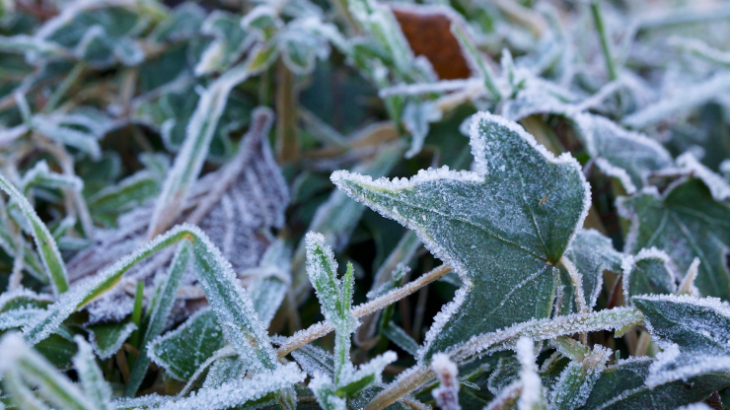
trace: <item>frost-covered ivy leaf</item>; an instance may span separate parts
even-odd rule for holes
[[[433,101],[427,100],[422,101],[410,101],[405,105],[402,116],[402,121],[405,128],[411,135],[411,146],[405,154],[405,158],[411,158],[417,154],[422,150],[425,139],[427,136],[430,128],[429,124],[441,120],[442,116],[442,112]]]
[[[74,339],[78,346],[78,352],[73,360],[74,366],[85,394],[98,410],[111,410],[111,401],[112,391],[96,361],[92,348],[81,336],[77,335]]]
[[[120,349],[122,345],[137,328],[135,324],[131,322],[126,323],[122,322],[120,323],[100,324],[86,327],[90,334],[91,342],[96,354],[101,359],[106,359],[112,356]]]
[[[648,294],[673,294],[676,290],[676,275],[673,271],[670,266],[671,261],[666,253],[655,248],[643,249],[635,256],[627,256],[624,264],[622,281],[623,281],[624,298],[628,302],[632,296]]]
[[[318,17],[310,17],[295,20],[287,24],[286,29],[280,35],[278,41],[278,45],[283,61],[291,72],[299,75],[310,74],[315,68],[316,59],[325,60],[329,57],[330,52],[329,39],[322,34],[330,34],[330,37],[335,36],[333,40],[338,41],[337,28],[329,24],[324,24]]]
[[[631,197],[619,198],[618,203],[620,214],[632,222],[625,249],[629,252],[634,253],[643,248],[655,247],[666,252],[681,272],[686,272],[696,256],[701,262],[695,284],[703,296],[714,296],[726,299],[730,298],[730,280],[725,258],[730,242],[730,206],[715,200],[707,186],[700,179],[691,178],[673,185],[660,195],[656,189],[645,189]]]
[[[253,45],[253,37],[241,28],[240,23],[240,19],[236,15],[219,10],[214,10],[204,21],[201,28],[201,33],[213,37],[213,41],[207,46],[195,68],[195,74],[199,76],[227,69],[233,63],[241,57],[245,51]]]
[[[243,29],[257,36],[261,41],[265,42],[274,37],[274,36],[284,24],[280,19],[276,10],[270,6],[266,5],[259,5],[246,14],[241,21],[240,24]]]
[[[644,313],[647,328],[656,342],[663,350],[652,365],[645,384],[652,387],[677,380],[685,380],[706,374],[721,373],[730,374],[730,305],[715,298],[700,299],[685,295],[681,296],[667,295],[634,296],[634,305]]]
[[[552,90],[544,89],[534,86],[518,93],[516,98],[507,102],[504,109],[505,116],[515,121],[536,114],[554,114],[566,117],[573,125],[586,150],[603,172],[618,179],[630,195],[648,184],[647,178],[651,172],[673,167],[672,157],[662,145],[645,135],[623,129],[617,124],[603,117],[583,112],[584,108],[579,104],[575,105],[567,103],[563,98],[552,94]]]
[[[656,386],[652,388],[645,384],[645,380],[649,375],[653,360],[647,357],[624,360],[615,365],[607,367],[596,383],[584,407],[587,410],[609,409],[614,410],[627,409],[651,408],[668,410],[705,399],[713,392],[726,387],[730,381],[730,376],[722,372],[690,378],[685,381],[679,380]]]
[[[151,342],[148,350],[150,358],[159,366],[165,368],[172,377],[181,380],[188,380],[205,361],[225,345],[225,341],[222,330],[216,318],[215,312],[209,308],[200,311],[191,317],[182,325],[173,331],[167,333]]]
[[[696,107],[725,93],[730,87],[730,75],[725,72],[721,72],[706,80],[700,83],[691,85],[682,90],[677,90],[673,91],[672,95],[662,98],[658,101],[646,107],[623,118],[623,124],[636,129],[644,128],[668,119],[674,116],[680,115]]]
[[[475,158],[475,172],[456,172],[445,169],[422,171],[410,180],[386,181],[340,171],[332,174],[332,180],[349,195],[414,230],[430,250],[458,272],[465,284],[454,299],[436,318],[421,352],[421,359],[428,360],[432,354],[459,344],[478,334],[491,332],[515,323],[549,316],[554,295],[558,263],[585,216],[590,202],[590,191],[577,162],[568,154],[555,159],[518,125],[488,114],[480,114],[471,122],[471,147]]]
[[[647,180],[650,173],[672,167],[673,163],[671,156],[661,144],[645,135],[627,131],[608,119],[595,115],[581,114],[574,117],[575,122],[581,135],[586,148],[592,158],[596,158],[596,165],[605,173],[620,180],[629,195],[647,185]]]
[[[177,6],[168,13],[163,21],[156,25],[154,31],[150,34],[150,38],[157,42],[168,42],[181,41],[192,37],[200,32],[200,28],[206,16],[205,11],[200,5],[190,2],[184,2]]]
[[[573,263],[582,276],[582,286],[588,309],[592,309],[595,305],[603,283],[603,272],[607,270],[618,274],[622,272],[621,268],[623,259],[621,254],[614,249],[611,240],[597,231],[581,229],[577,233],[564,256]]]
[[[551,393],[551,408],[560,409],[575,409],[584,405],[601,374],[605,368],[607,362],[611,355],[612,351],[598,344],[594,346],[593,351],[585,355],[581,362],[571,361],[561,373],[558,381]]]

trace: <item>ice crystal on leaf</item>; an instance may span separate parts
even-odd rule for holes
[[[626,250],[633,253],[643,248],[655,247],[666,252],[682,273],[686,272],[696,256],[700,261],[699,272],[694,282],[703,296],[714,296],[726,299],[730,298],[730,281],[728,268],[724,262],[730,242],[730,206],[713,198],[711,190],[702,180],[690,177],[674,184],[660,195],[656,189],[646,188],[631,197],[620,198],[619,209],[623,216],[631,221],[631,229],[627,239]]]
[[[677,380],[687,380],[695,376],[730,371],[730,306],[716,298],[706,298],[700,299],[689,296],[658,295],[654,296],[638,296],[633,299],[635,305],[644,313],[648,330],[664,350],[657,357],[657,361],[652,364],[646,383],[651,387]]]
[[[471,147],[475,159],[474,172],[457,172],[444,169],[422,171],[410,180],[373,180],[368,177],[341,171],[334,173],[331,178],[340,189],[386,216],[395,219],[415,231],[430,250],[458,272],[465,284],[456,297],[436,318],[421,352],[422,358],[428,360],[433,354],[463,342],[475,335],[492,331],[520,322],[549,316],[555,289],[556,266],[586,215],[590,196],[590,191],[577,162],[568,155],[555,158],[519,126],[502,118],[488,114],[478,114],[471,123]]]

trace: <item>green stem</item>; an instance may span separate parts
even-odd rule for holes
[[[612,55],[611,45],[600,8],[599,0],[593,0],[590,5],[591,11],[595,26],[598,32],[602,50],[603,52],[610,81],[616,80],[618,76],[616,70],[615,61]]]
[[[71,71],[61,83],[48,100],[43,109],[43,113],[49,113],[53,111],[66,93],[76,82],[85,70],[86,66],[83,61],[76,63]]]

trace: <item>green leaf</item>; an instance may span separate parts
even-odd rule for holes
[[[730,206],[713,199],[710,189],[700,179],[690,178],[685,181],[674,185],[662,194],[658,193],[656,189],[646,189],[631,197],[621,197],[618,202],[619,210],[623,216],[632,222],[626,246],[627,251],[634,253],[643,248],[655,247],[666,252],[682,273],[686,272],[696,256],[701,262],[695,284],[702,295],[719,297],[727,300],[730,296],[730,279],[724,256],[730,244]]]
[[[327,242],[337,251],[346,245],[353,231],[357,225],[365,209],[365,206],[349,199],[346,193],[339,190],[334,190],[326,202],[319,207],[308,229],[311,231],[318,232],[325,236]],[[403,149],[400,144],[391,144],[382,147],[372,160],[360,163],[353,168],[353,172],[366,173],[377,177],[387,175],[402,157]],[[305,241],[302,241],[296,250],[292,268],[295,273],[293,284],[297,297],[301,298],[310,290],[311,283],[304,268],[306,252]]]
[[[160,284],[153,300],[148,308],[149,316],[144,335],[139,345],[139,354],[133,365],[124,394],[128,397],[133,397],[144,379],[150,359],[147,353],[149,343],[163,332],[177,295],[177,291],[181,280],[187,268],[191,255],[191,246],[189,242],[183,242],[174,257],[168,274]]]
[[[0,376],[3,376],[3,388],[10,393],[11,397],[17,397],[21,398],[25,396],[22,392],[17,390],[19,383],[13,385],[9,384],[5,376],[10,375],[11,381],[20,381],[14,375],[20,376],[31,386],[37,386],[38,395],[58,408],[73,410],[92,410],[96,407],[87,399],[77,386],[60,373],[53,365],[28,346],[18,334],[11,333],[4,336],[0,342]]]
[[[137,328],[132,322],[127,323],[121,322],[119,323],[102,324],[89,326],[86,328],[90,333],[90,339],[95,352],[100,359],[106,359],[114,355],[120,349],[122,345],[127,339]]]
[[[246,64],[242,63],[228,71],[209,86],[201,96],[187,127],[185,140],[166,179],[159,197],[149,226],[148,237],[151,238],[165,231],[177,217],[192,185],[197,179],[208,153],[211,141],[214,135],[228,100],[229,94],[234,87],[248,78],[252,72]]]
[[[604,369],[607,362],[610,358],[612,351],[600,345],[595,345],[593,351],[585,355],[581,362],[571,361],[561,374],[556,386],[553,388],[551,398],[551,408],[558,409],[575,409],[583,406]]]
[[[76,370],[83,389],[89,399],[98,410],[109,410],[112,408],[110,403],[112,392],[110,387],[97,363],[91,347],[80,335],[74,338],[78,346],[78,352],[73,361]]]
[[[698,299],[690,296],[658,295],[634,296],[634,303],[645,315],[646,326],[655,341],[664,350],[657,357],[657,361],[652,364],[646,383],[650,388],[677,380],[687,380],[695,376],[723,372],[730,378],[730,305],[715,298]]]
[[[28,221],[39,253],[41,257],[46,272],[52,284],[54,292],[57,296],[67,291],[69,287],[66,268],[55,241],[45,225],[40,219],[29,202],[4,176],[0,175],[0,188],[8,194],[19,206],[22,213]]]
[[[327,320],[335,327],[336,336],[335,345],[335,365],[334,382],[336,386],[340,386],[340,382],[351,370],[352,365],[349,360],[352,333],[356,328],[356,320],[350,311],[353,288],[353,274],[352,265],[348,264],[347,272],[341,282],[337,277],[337,270],[338,266],[331,249],[326,245],[324,236],[315,232],[311,232],[306,235],[307,257],[307,272],[315,289],[322,308],[322,312]]]
[[[685,381],[679,380],[653,387],[649,387],[644,382],[648,375],[653,360],[646,358],[635,358],[623,361],[616,365],[608,367],[601,375],[594,387],[584,407],[587,410],[609,409],[613,410],[653,408],[670,410],[680,406],[704,400],[713,392],[723,388],[730,383],[730,377],[725,373],[717,373],[691,378]]]
[[[667,254],[654,248],[643,249],[635,256],[627,258],[622,278],[623,282],[624,298],[628,302],[632,296],[647,294],[671,294],[676,292],[676,275],[670,267],[671,262]]]
[[[174,330],[154,340],[150,345],[148,352],[149,357],[159,366],[164,368],[173,377],[180,380],[189,380],[200,366],[217,351],[225,346],[225,341],[222,337],[222,330],[216,318],[215,312],[210,309],[204,309],[189,318],[185,323]]]
[[[475,335],[486,333],[535,318],[545,318],[550,313],[558,270],[556,266],[587,213],[590,193],[578,163],[567,154],[556,159],[543,148],[536,145],[534,139],[517,125],[488,114],[479,114],[471,120],[471,142],[476,172],[456,172],[445,169],[422,171],[410,180],[386,181],[340,171],[332,175],[333,182],[354,198],[415,231],[430,250],[457,271],[465,284],[456,297],[435,319],[435,323],[429,331],[420,359],[427,360],[435,353],[463,343]]]
[[[614,249],[611,240],[597,231],[581,229],[577,233],[564,256],[573,263],[581,274],[582,280],[582,286],[587,307],[591,310],[595,305],[603,284],[603,272],[607,270],[617,273],[621,273],[623,259],[621,254]]]

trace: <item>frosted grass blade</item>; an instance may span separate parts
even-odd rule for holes
[[[4,191],[18,204],[21,211],[28,221],[46,272],[54,289],[54,293],[58,296],[66,292],[69,288],[68,276],[65,265],[55,241],[45,225],[40,219],[29,202],[4,176],[0,175],[0,188]]]

